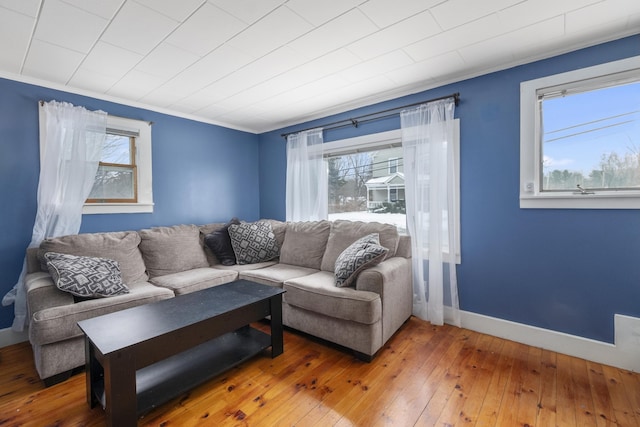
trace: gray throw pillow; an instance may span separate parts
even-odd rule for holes
[[[79,297],[89,298],[106,297],[129,293],[128,287],[123,283],[118,262],[110,259],[72,255],[52,252],[47,252],[44,256],[47,262],[47,267],[58,289],[72,294]]]
[[[228,229],[230,239],[238,265],[259,263],[272,260],[279,256],[279,247],[270,223],[266,221],[259,221],[250,223],[231,224]]]
[[[379,263],[384,259],[388,251],[387,248],[380,246],[379,241],[379,234],[373,233],[359,239],[346,248],[338,257],[335,263],[335,283],[337,287],[346,287],[351,285],[356,279],[358,274],[363,270]]]

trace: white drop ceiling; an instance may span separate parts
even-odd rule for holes
[[[432,88],[456,81],[630,35],[640,33],[640,0],[221,0],[0,0],[0,77],[32,83],[256,133],[271,130]]]

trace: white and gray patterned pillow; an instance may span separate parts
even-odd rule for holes
[[[379,245],[379,233],[372,233],[357,240],[344,250],[338,257],[335,263],[335,283],[337,287],[346,287],[351,285],[355,280],[360,271],[379,263],[384,259],[388,251],[388,249]]]
[[[79,256],[52,252],[47,252],[44,256],[47,262],[47,267],[57,287],[61,290],[79,297],[90,298],[114,296],[129,293],[128,287],[123,283],[118,262],[110,259],[103,258]]]
[[[279,247],[270,223],[266,221],[259,221],[250,223],[231,224],[228,229],[231,242],[237,261],[239,265],[263,262],[271,260],[279,256]]]

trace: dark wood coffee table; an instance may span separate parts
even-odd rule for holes
[[[86,338],[87,403],[92,407],[99,403],[105,409],[108,426],[136,426],[138,417],[153,408],[271,347],[271,356],[275,357],[283,353],[282,300],[284,290],[243,280],[226,284],[150,304],[131,308],[78,322]],[[266,334],[249,326],[251,322],[257,321],[271,315],[271,334]]]

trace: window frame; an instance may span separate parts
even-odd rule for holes
[[[136,154],[137,150],[136,141],[138,135],[123,134],[124,132],[115,129],[107,128],[107,135],[115,135],[127,138],[129,143],[129,152],[130,154],[128,163],[113,163],[100,161],[98,165],[98,170],[101,167],[112,167],[126,169],[130,170],[133,178],[132,182],[133,188],[133,197],[128,199],[91,198],[88,198],[85,202],[85,204],[107,203],[109,204],[118,203],[137,203],[138,199],[138,189],[137,180],[138,176],[136,160]]]
[[[365,151],[372,151],[383,148],[389,148],[402,145],[402,129],[394,130],[344,139],[324,143],[319,149],[323,150],[324,158],[340,155]],[[456,243],[458,250],[456,254],[456,264],[461,264],[461,238],[460,227],[461,223],[460,208],[460,119],[454,119],[453,129],[454,131],[454,159],[456,196],[454,202],[454,210],[457,241]],[[428,253],[425,253],[423,258],[428,260]]]
[[[607,209],[640,209],[640,190],[600,190],[591,194],[584,194],[577,191],[568,190],[543,191],[541,187],[542,165],[542,147],[540,102],[541,94],[567,90],[573,92],[591,89],[596,85],[600,86],[604,83],[613,86],[633,77],[640,81],[640,56],[625,59],[522,82],[520,88],[520,188],[519,192],[520,208]]]
[[[135,146],[135,157],[136,175],[135,180],[137,187],[137,202],[117,202],[85,203],[83,207],[83,214],[140,213],[152,213],[154,205],[153,199],[152,176],[151,133],[151,122],[144,121],[108,115],[107,122],[107,129],[111,129],[115,134],[119,131],[127,134],[136,135]]]

